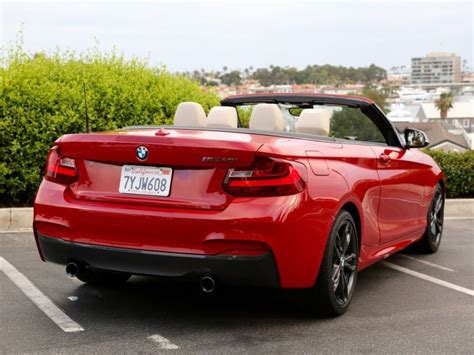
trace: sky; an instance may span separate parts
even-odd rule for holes
[[[313,2],[285,1],[191,2],[180,1],[168,2],[159,1],[131,2],[124,1],[52,2],[34,1],[26,2],[0,0],[1,38],[4,49],[14,42],[21,28],[23,29],[24,47],[28,52],[51,51],[57,48],[81,51],[97,47],[105,51],[115,48],[129,58],[134,57],[147,58],[151,65],[166,65],[170,71],[185,71],[203,68],[207,70],[222,70],[223,65],[230,68],[265,67],[270,65],[291,66],[302,68],[309,64],[327,64],[349,66],[366,66],[372,63],[389,69],[393,66],[406,65],[409,69],[411,57],[423,56],[432,51],[444,51],[458,53],[473,69],[473,1],[369,1],[323,1]]]

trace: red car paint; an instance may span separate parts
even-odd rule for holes
[[[344,205],[358,212],[361,241],[359,270],[403,248],[421,237],[426,227],[428,210],[436,184],[443,179],[442,172],[430,157],[416,149],[347,142],[329,142],[245,132],[231,132],[202,129],[183,129],[168,127],[164,129],[151,128],[133,129],[90,134],[66,135],[57,140],[56,146],[61,155],[75,160],[79,179],[71,184],[59,183],[44,179],[39,189],[34,206],[34,230],[41,234],[71,242],[148,251],[209,255],[257,255],[270,251],[274,256],[281,288],[305,288],[313,286],[317,277],[328,235],[335,217]],[[252,166],[257,156],[290,162],[295,165],[304,184],[304,190],[290,195],[257,197],[239,197],[228,194],[223,183],[230,168],[243,169]],[[145,165],[168,166],[174,169],[171,196],[164,198],[145,196],[123,195],[118,192],[121,166],[125,164],[140,165],[134,153],[138,146],[146,146],[150,153]],[[229,159],[215,160],[202,158],[215,156]],[[372,105],[373,101],[363,98],[365,104]]]

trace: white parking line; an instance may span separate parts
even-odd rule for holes
[[[147,338],[148,339],[158,344],[159,348],[162,349],[171,350],[178,349],[180,348],[176,345],[172,343],[166,338],[158,334],[154,334],[156,335],[152,335]]]
[[[31,228],[20,228],[22,229],[8,230],[0,230],[0,235],[3,234],[7,234],[22,233],[26,233],[31,232],[34,230]]]
[[[428,275],[411,270],[407,268],[396,265],[386,261],[385,260],[382,264],[392,269],[405,273],[436,284],[464,293],[471,296],[474,296],[474,290],[473,290],[444,281],[445,280],[438,279]]]
[[[442,270],[453,272],[455,272],[456,271],[447,267],[443,266],[433,263],[420,259],[418,259],[414,257],[403,254],[395,254],[401,257],[422,263],[433,267],[438,268]]]
[[[0,259],[0,270],[4,272],[17,287],[34,303],[55,323],[65,332],[79,332],[84,330],[79,324],[74,321],[61,310],[46,296],[37,288],[20,272],[11,264],[1,256]]]

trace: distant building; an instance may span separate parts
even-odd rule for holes
[[[399,86],[409,84],[411,80],[411,74],[408,72],[388,72],[387,74],[387,78],[384,82],[390,85],[395,85]]]
[[[300,85],[295,84],[293,85],[292,86],[292,92],[295,93],[315,93],[316,91],[316,86],[312,84],[298,84]]]
[[[407,123],[397,122],[393,124],[402,135],[406,128],[409,128],[421,130],[425,132],[428,138],[429,142],[428,148],[435,150],[441,150],[447,152],[463,152],[470,149],[470,146],[463,134],[458,135],[450,133],[440,122]]]
[[[474,83],[474,73],[464,73],[462,77],[462,83]]]
[[[457,101],[453,103],[453,107],[448,111],[447,118],[442,120],[440,117],[440,111],[436,107],[434,103],[421,103],[420,108],[416,116],[418,117],[419,121],[423,122],[428,121],[441,121],[452,128],[462,129],[468,133],[474,133],[474,100],[467,101]]]
[[[429,54],[425,57],[420,57],[412,58],[411,63],[411,84],[432,84],[455,83],[461,82],[461,58],[455,54],[442,52],[434,52]]]
[[[341,86],[326,85],[322,85],[318,87],[316,91],[320,93],[329,94],[345,95],[352,94],[360,94],[364,87],[364,85],[362,84],[350,84]]]
[[[292,86],[290,85],[278,85],[264,86],[256,85],[248,88],[248,92],[251,93],[292,93]]]
[[[391,103],[388,108],[388,112],[387,117],[391,122],[418,122],[419,118],[416,116],[420,108],[419,104],[411,104],[395,103]]]
[[[401,109],[397,110],[393,110],[391,111],[387,114],[387,118],[393,123],[398,122],[406,122],[404,123],[414,122],[415,120],[410,111]]]

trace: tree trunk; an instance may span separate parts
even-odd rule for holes
[[[441,119],[446,119],[447,117],[447,112],[448,114],[447,110],[442,110],[441,109],[440,114]]]

